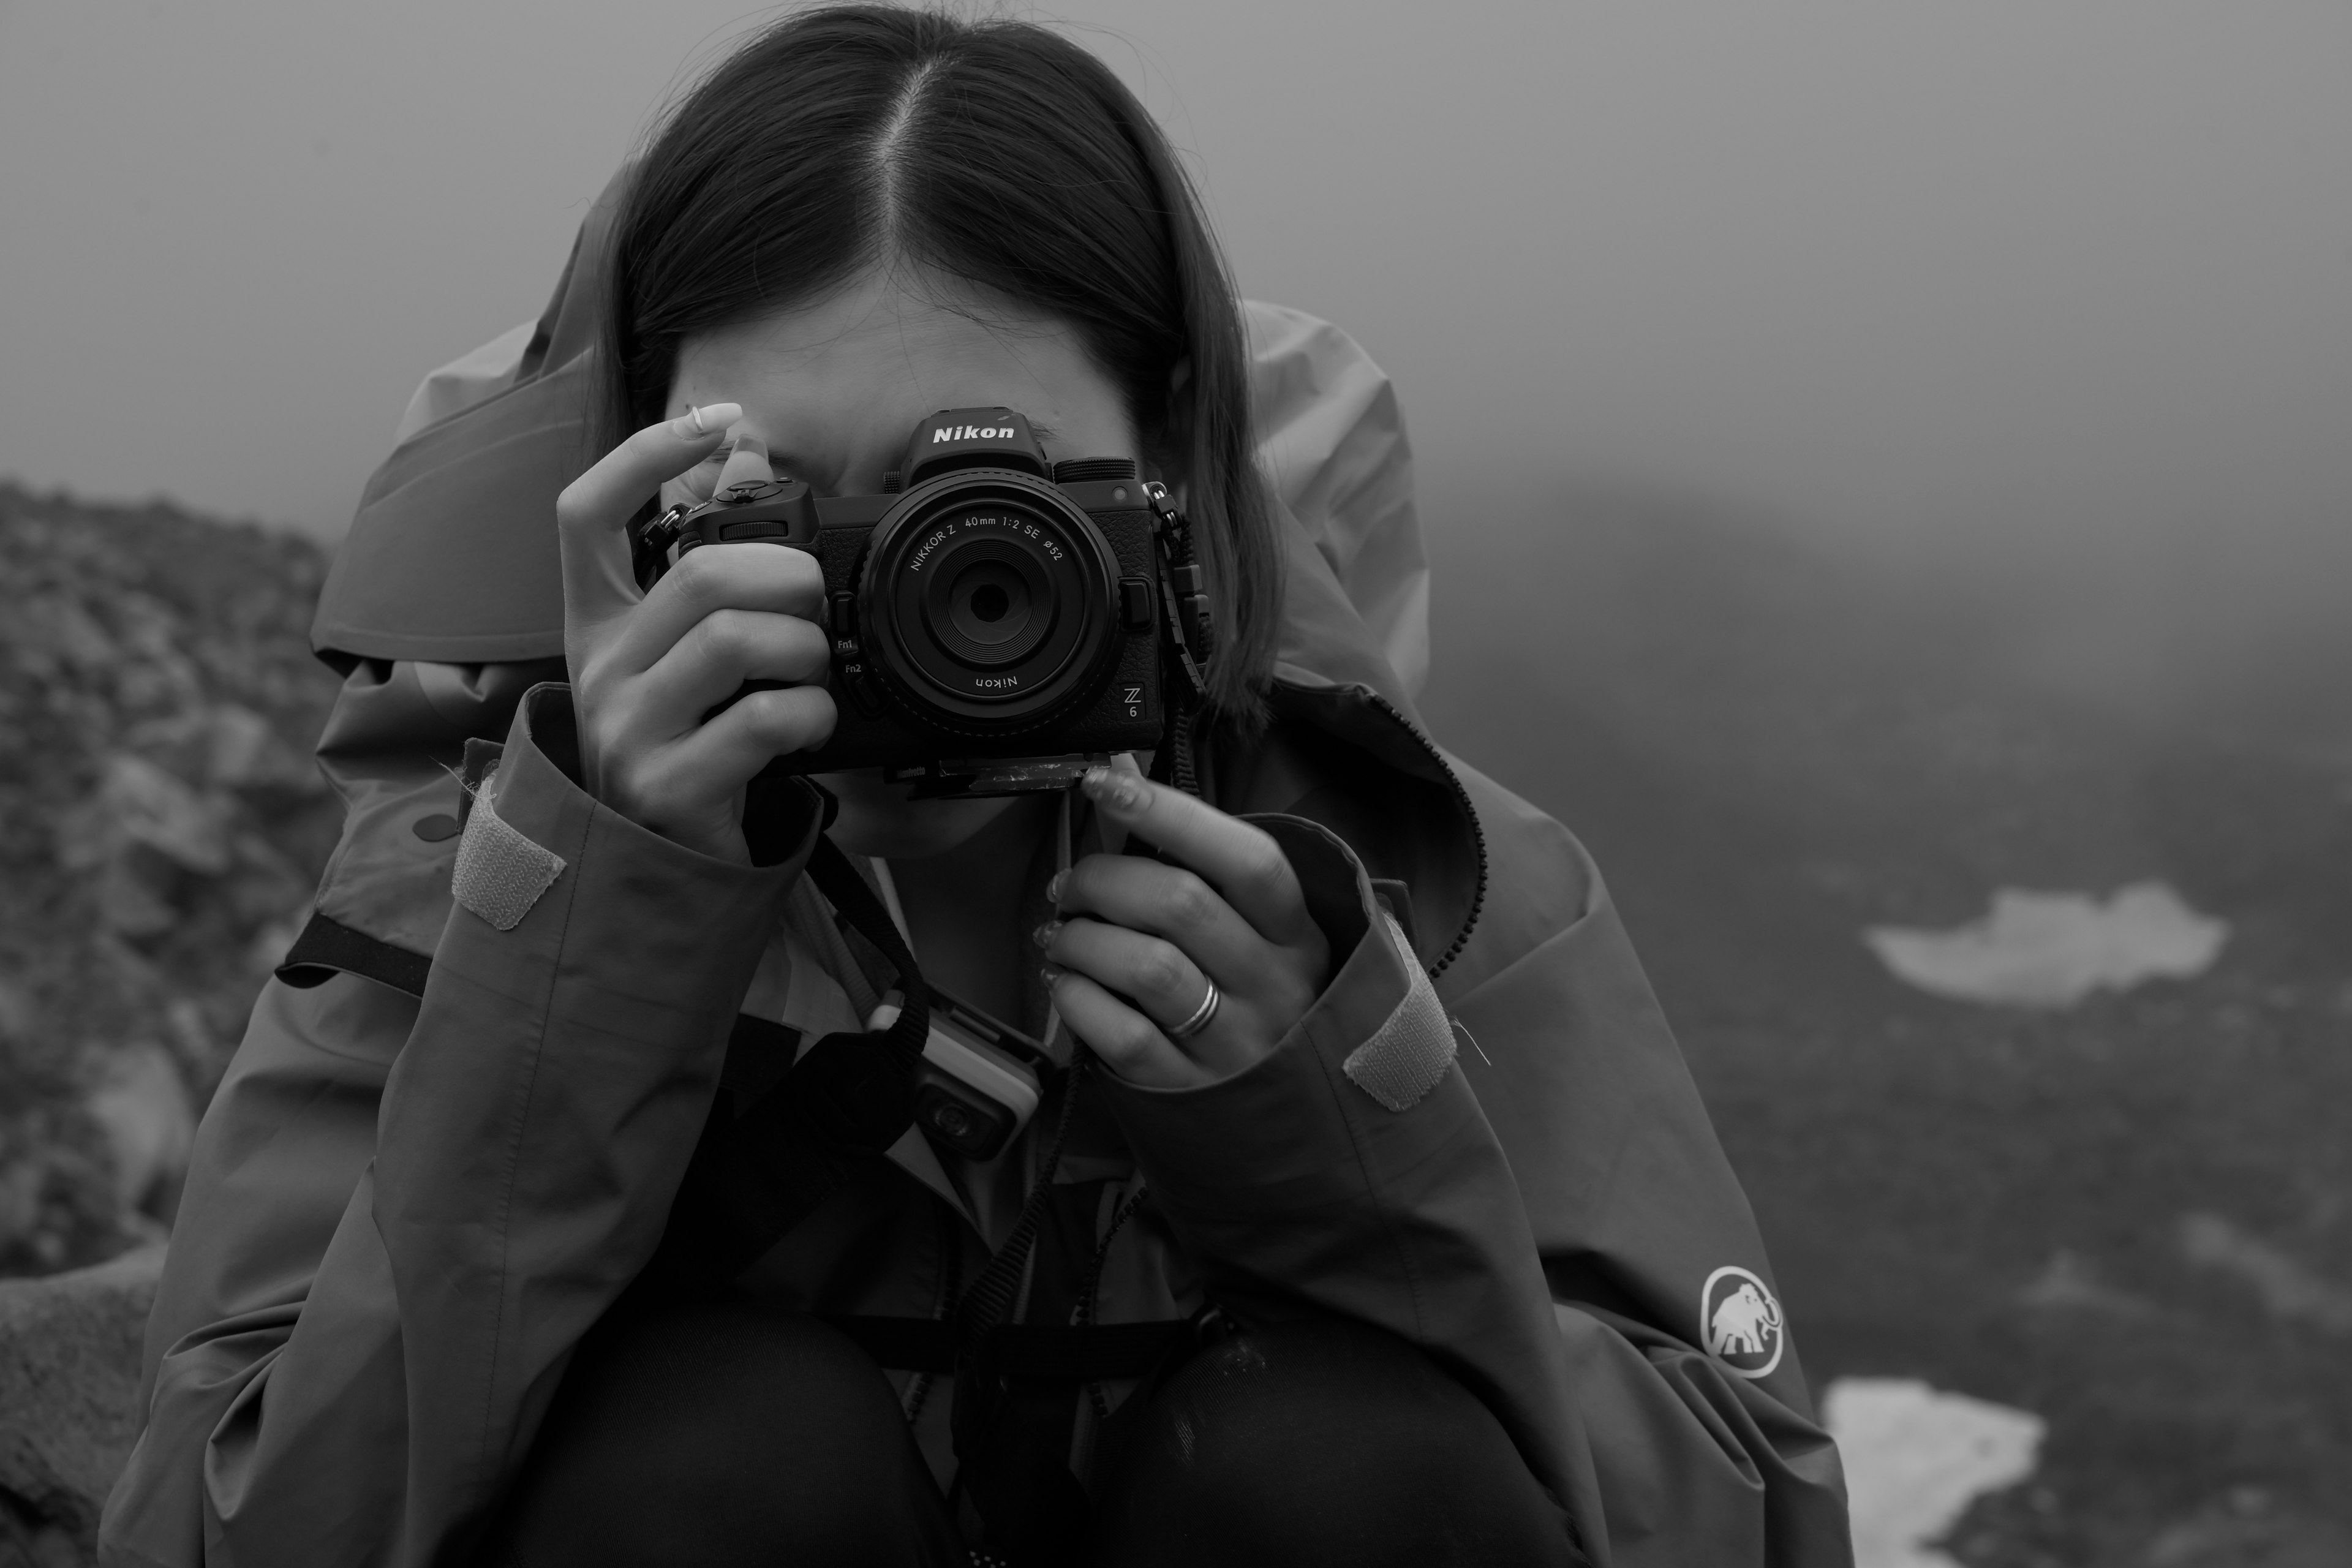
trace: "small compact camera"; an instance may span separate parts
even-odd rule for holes
[[[931,992],[929,1033],[916,1079],[914,1121],[934,1142],[966,1159],[983,1162],[995,1158],[1031,1120],[1042,1098],[1036,1068],[1050,1059],[1040,1044],[935,989]],[[901,997],[892,991],[866,1021],[869,1032],[886,1031],[899,1016]]]
[[[725,542],[766,542],[812,552],[824,572],[837,727],[822,747],[778,759],[769,771],[804,773],[882,766],[896,779],[919,778],[918,795],[1002,794],[1066,786],[1094,760],[1160,743],[1172,679],[1196,698],[1212,634],[1208,603],[1181,516],[1130,458],[1088,458],[1049,464],[1025,416],[1004,407],[943,410],[916,427],[904,460],[876,496],[820,497],[792,478],[730,485],[707,504],[670,509],[638,535],[638,573],[647,582],[695,548]]]

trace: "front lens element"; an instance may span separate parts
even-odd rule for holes
[[[1011,541],[971,533],[943,549],[926,569],[932,578],[922,596],[928,629],[944,650],[961,663],[992,668],[1015,661],[1032,651],[1052,628],[1054,596],[1051,568]]]
[[[863,576],[860,612],[884,683],[915,716],[950,730],[976,733],[1032,729],[1093,696],[1118,641],[1111,601],[1118,573],[1108,545],[1090,520],[1049,486],[1024,476],[965,472],[919,487],[876,528]]]

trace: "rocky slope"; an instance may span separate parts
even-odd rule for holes
[[[326,563],[318,546],[299,537],[200,519],[168,506],[95,507],[0,484],[0,1275],[46,1273],[93,1262],[157,1233],[168,1218],[194,1115],[221,1073],[260,981],[289,940],[337,829],[338,810],[306,755],[335,689],[335,677],[310,656],[304,633]]]

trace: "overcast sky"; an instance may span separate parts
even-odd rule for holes
[[[1841,538],[2000,552],[2229,539],[2310,563],[2352,530],[2352,17],[2342,0],[2263,4],[1515,3],[1511,0],[1075,0],[1057,11],[1136,84],[1194,159],[1246,291],[1327,315],[1353,331],[1396,374],[1425,460],[1433,531],[1469,527],[1473,479],[1687,489],[1778,512]],[[0,0],[0,473],[112,497],[166,491],[205,509],[338,531],[421,374],[539,310],[583,206],[685,72],[764,15],[690,0]]]

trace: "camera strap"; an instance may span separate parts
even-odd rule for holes
[[[1057,1074],[1059,1103],[1013,1230],[941,1318],[833,1318],[832,1321],[887,1365],[955,1376],[951,1439],[958,1461],[954,1493],[970,1496],[992,1546],[1022,1561],[1065,1562],[1087,1517],[1087,1496],[1067,1466],[1081,1384],[1161,1374],[1202,1342],[1196,1322],[1031,1324],[1014,1321],[1057,1193],[1055,1178],[1095,1060],[1076,1041],[1067,1070]],[[929,1027],[930,996],[904,931],[881,896],[830,839],[819,834],[806,872],[837,913],[888,961],[903,988],[901,1013],[887,1030],[829,1034],[801,1057],[775,1087],[739,1112],[722,1088],[684,1178],[658,1250],[628,1294],[635,1300],[719,1291],[912,1126],[916,1071]],[[1071,855],[1069,804],[1065,798],[1056,860],[1066,869]],[[793,1039],[778,1026],[746,1018],[738,1024],[778,1031],[769,1048],[790,1050]]]
[[[1143,485],[1153,516],[1152,532],[1160,561],[1160,590],[1168,636],[1165,650],[1166,731],[1154,759],[1153,778],[1198,797],[1202,795],[1194,758],[1197,721],[1209,696],[1204,670],[1214,651],[1214,622],[1202,567],[1198,562],[1191,525],[1164,483],[1152,479]]]
[[[898,1016],[887,1029],[828,1034],[800,1056],[773,1089],[743,1108],[722,1088],[679,1188],[662,1242],[642,1276],[662,1288],[720,1289],[772,1247],[863,1166],[882,1154],[913,1125],[916,1072],[929,1029],[929,994],[911,952],[878,896],[830,838],[819,833],[806,871],[835,910],[880,952],[897,973],[903,1001]],[[791,1049],[792,1037],[778,1029],[781,1038],[760,1043],[767,1048]],[[759,1020],[739,1020],[739,1031]]]

